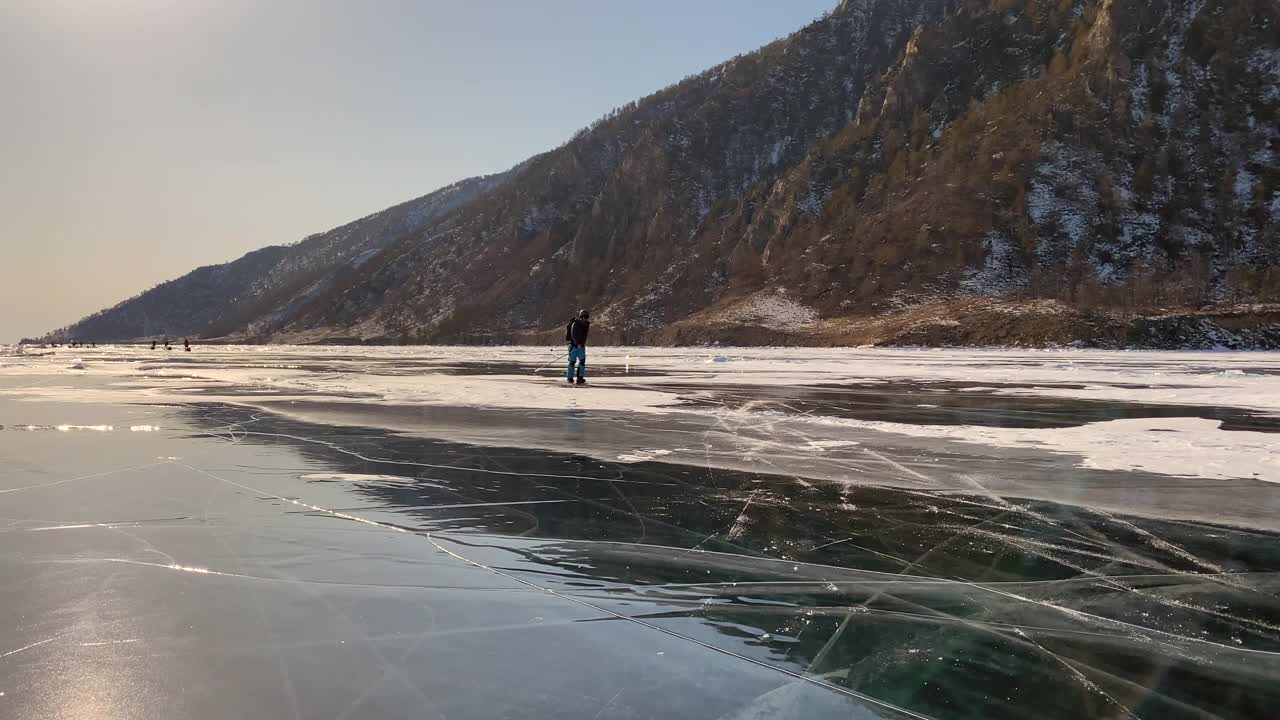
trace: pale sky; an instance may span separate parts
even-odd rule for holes
[[[227,261],[261,246],[291,242],[473,175],[496,172],[559,144],[606,111],[789,33],[836,4],[836,0],[253,0],[0,0],[0,337],[0,343],[38,335],[203,265]]]

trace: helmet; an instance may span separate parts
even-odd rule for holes
[[[590,319],[590,312],[586,309],[581,309],[578,315],[580,319]]]

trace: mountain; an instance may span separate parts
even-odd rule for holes
[[[835,10],[790,36],[609,113],[560,147],[530,159],[498,178],[468,181],[415,202],[447,196],[409,222],[390,222],[385,212],[287,248],[269,248],[225,266],[201,269],[61,331],[57,336],[104,340],[168,332],[250,340],[480,342],[556,340],[570,311],[591,306],[601,340],[628,342],[918,342],[1280,345],[1280,137],[1280,7],[1272,0],[844,0]]]
[[[394,241],[413,235],[439,218],[500,184],[504,177],[498,175],[469,179],[290,245],[265,247],[226,264],[202,267],[178,279],[163,284],[51,334],[48,339],[64,341],[74,339],[101,341],[161,336],[214,336],[223,334],[268,332],[342,275],[357,271],[361,265]]]

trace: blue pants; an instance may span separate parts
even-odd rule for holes
[[[568,357],[567,379],[571,381],[574,379],[575,367],[575,361],[577,364],[577,378],[582,379],[584,376],[586,364],[586,350],[585,346],[570,346]]]

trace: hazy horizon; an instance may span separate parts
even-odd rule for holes
[[[685,4],[664,0],[641,7],[568,0],[543,7],[514,2],[372,2],[96,0],[17,0],[0,9],[0,83],[11,106],[0,185],[0,228],[5,262],[0,263],[0,343],[43,334],[196,268],[231,260],[259,247],[289,244],[468,177],[499,172],[561,143],[611,109],[792,32],[835,5],[835,0],[765,3],[746,9],[731,0]]]

